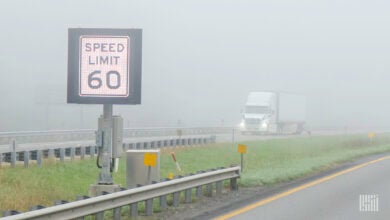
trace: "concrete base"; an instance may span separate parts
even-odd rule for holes
[[[117,192],[121,191],[121,186],[119,185],[90,185],[89,194],[90,197],[93,197],[98,196],[103,194],[103,192],[114,193],[112,192]]]

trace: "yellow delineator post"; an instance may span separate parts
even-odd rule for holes
[[[247,145],[239,144],[238,143],[238,147],[237,150],[239,154],[240,152],[241,156],[241,172],[243,172],[243,155],[246,154],[247,151],[246,146]]]
[[[148,167],[148,177],[147,175],[148,180],[148,184],[151,184],[151,167],[152,167],[156,166],[157,156],[157,154],[155,153],[145,153],[144,156],[144,165]]]

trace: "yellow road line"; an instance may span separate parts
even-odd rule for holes
[[[310,187],[327,181],[334,178],[344,174],[348,173],[366,166],[372,164],[388,159],[390,159],[390,156],[386,156],[378,159],[354,166],[345,170],[330,175],[311,182],[302,185],[291,189],[281,193],[264,199],[252,204],[231,212],[225,215],[220,216],[214,219],[217,220],[224,220],[240,214],[261,206],[271,202],[299,191]]]

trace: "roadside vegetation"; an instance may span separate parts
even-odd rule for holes
[[[244,156],[244,170],[238,184],[245,186],[271,185],[314,174],[334,167],[341,163],[367,155],[386,152],[390,152],[390,134],[378,134],[371,141],[366,135],[303,137],[247,142],[241,142],[247,146],[247,152]],[[95,160],[86,159],[77,161],[61,163],[53,160],[46,160],[42,168],[34,165],[27,169],[22,166],[14,168],[4,166],[0,168],[0,210],[17,210],[26,211],[30,206],[39,205],[51,206],[55,200],[75,200],[76,195],[88,195],[89,185],[96,182],[99,171],[96,167]],[[182,175],[218,167],[227,167],[233,164],[240,164],[240,156],[237,152],[237,145],[228,143],[194,147],[163,148],[161,152],[160,178],[167,178],[169,174]],[[114,182],[126,187],[126,162],[124,156],[120,163],[119,172],[113,174]],[[183,172],[178,172],[170,154],[174,150]]]

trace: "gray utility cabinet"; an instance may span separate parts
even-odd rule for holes
[[[148,167],[144,165],[144,153],[156,153],[157,157],[156,166],[151,167],[151,181],[160,181],[160,150],[127,150],[126,153],[126,185],[128,189],[137,187],[137,185],[148,185]]]

